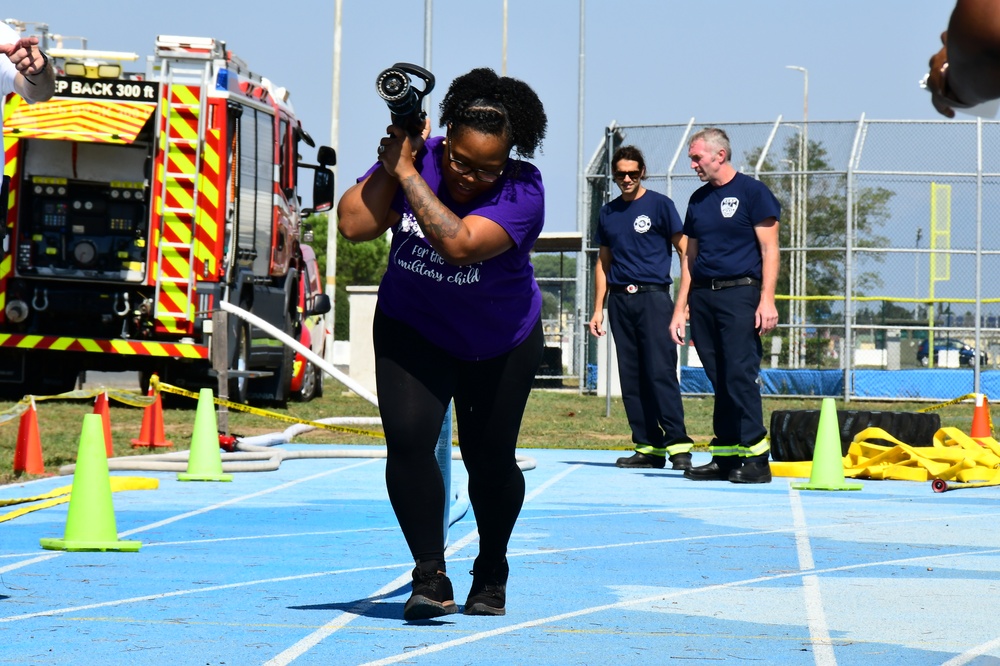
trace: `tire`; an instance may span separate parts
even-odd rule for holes
[[[277,372],[276,381],[274,385],[273,403],[277,406],[284,408],[291,397],[291,386],[296,352],[289,346],[282,344],[282,356],[281,365]],[[290,337],[296,340],[297,336],[296,326],[290,316],[286,321],[283,331]]]
[[[930,413],[888,412],[873,412],[854,410],[837,410],[838,428],[841,446],[841,455],[846,455],[855,435],[868,427],[879,427],[902,442],[914,446],[931,446],[934,434],[940,429],[940,415]],[[776,461],[795,462],[812,460],[820,414],[820,410],[777,410],[771,413],[770,426],[771,458]],[[892,446],[892,442],[873,439],[873,443]]]
[[[317,384],[321,379],[321,372],[315,365],[310,362],[306,361],[306,367],[304,371],[301,390],[295,394],[296,400],[300,402],[308,402],[317,396]]]
[[[250,328],[247,322],[239,320],[236,333],[236,343],[229,370],[245,371],[249,369],[250,357]],[[230,377],[228,384],[228,392],[229,400],[242,404],[246,404],[249,396],[249,377]]]

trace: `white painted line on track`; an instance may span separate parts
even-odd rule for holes
[[[361,666],[381,666],[408,661],[418,657],[461,646],[505,634],[591,614],[660,602],[681,597],[751,585],[802,576],[802,572],[788,572],[778,574],[673,592],[596,606],[498,628],[414,650],[410,650],[405,653],[362,664]],[[945,559],[952,557],[977,556],[1000,553],[1000,548],[987,551],[973,550],[968,552],[933,555],[840,566],[814,571],[815,574],[832,573],[877,567]]]
[[[819,666],[835,666],[837,662],[830,637],[828,623],[825,615],[818,577],[812,573],[805,574],[814,570],[815,566],[805,515],[799,491],[789,485],[789,496],[795,534],[795,539],[800,569],[804,573],[802,581],[807,623],[810,637],[810,644],[813,648],[814,662]]]
[[[399,527],[372,527],[368,528],[298,532],[292,533],[247,535],[236,537],[203,538],[186,540],[143,543],[142,548],[184,545],[199,545],[211,543],[221,543],[230,542],[296,538],[348,534],[354,534],[397,531]]]
[[[61,553],[53,553],[36,556],[30,559],[15,563],[4,567],[0,567],[0,574],[1,574],[16,570],[23,567],[46,561],[47,560],[52,559],[61,555]]]
[[[153,529],[228,506],[283,490],[307,482],[333,474],[339,473],[376,462],[381,462],[383,459],[372,459],[329,470],[246,495],[238,497],[216,504],[205,507],[127,531],[119,533],[119,537],[125,537]]]
[[[374,605],[374,601],[366,601],[336,617],[319,629],[300,640],[264,664],[264,666],[286,666],[334,633],[362,615]],[[562,472],[550,478],[525,496],[524,503],[531,501],[553,485],[582,465],[573,465]],[[412,575],[409,571],[369,596],[369,598],[378,598],[394,590],[398,589],[411,579]],[[478,537],[478,530],[474,529],[446,549],[446,558],[463,548]]]
[[[145,595],[78,606],[67,607],[7,617],[0,617],[0,623],[12,622],[41,617],[59,615],[93,609],[117,606],[148,601],[154,601],[174,597],[210,592],[242,588],[265,584],[289,582],[329,576],[398,568],[402,566],[406,566],[408,571],[411,565],[405,565],[394,564],[326,571],[256,580],[201,587],[154,594]]]
[[[970,662],[974,659],[987,653],[1000,646],[1000,637],[991,641],[984,643],[969,650],[943,663],[942,666],[961,666]]]
[[[168,524],[230,505],[291,487],[303,482],[348,470],[375,462],[381,459],[372,459],[330,470],[254,493],[236,498],[198,510],[179,515],[141,527],[119,533],[119,537],[124,537]],[[68,551],[61,551],[38,557],[32,557],[28,554],[18,555],[1,555],[5,558],[21,556],[31,558],[0,569],[0,573],[10,571],[64,555]],[[202,540],[197,543],[206,542]]]

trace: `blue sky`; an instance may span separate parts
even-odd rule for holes
[[[809,120],[855,120],[863,113],[874,119],[937,119],[927,93],[917,87],[954,4],[952,0],[718,0],[712,3],[671,0],[587,0],[585,37],[584,158],[590,158],[610,121],[620,124],[709,123],[802,119],[803,75],[784,66],[795,65],[809,69]],[[87,37],[89,48],[151,54],[156,34],[219,37],[253,69],[286,88],[306,128],[318,142],[331,144],[332,70],[334,22],[333,0],[210,2],[186,0],[137,5],[120,0],[48,1],[5,13],[20,20],[48,23],[51,33]],[[508,0],[507,74],[528,82],[542,98],[549,120],[549,134],[536,160],[547,186],[547,232],[576,229],[578,154],[579,0]],[[389,120],[385,103],[375,94],[374,80],[381,70],[401,60],[423,65],[425,4],[422,0],[343,0],[338,152],[338,194],[374,161],[375,150]],[[438,80],[432,99],[437,132],[436,108],[452,78],[480,65],[502,70],[502,0],[434,0],[431,68]],[[79,40],[67,40],[66,47],[79,47]]]

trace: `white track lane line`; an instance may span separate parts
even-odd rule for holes
[[[62,554],[60,553],[53,553],[49,554],[43,555],[33,557],[30,559],[8,565],[0,568],[0,575],[15,570],[51,559],[58,557]]]
[[[265,663],[264,666],[285,666],[306,653],[320,642],[362,615],[374,605],[375,601],[366,601],[339,615],[316,631],[303,638]],[[524,504],[530,501],[583,465],[573,465],[562,472],[550,478],[525,496]],[[407,572],[370,595],[369,599],[376,599],[405,585],[412,577],[411,571]],[[478,537],[478,531],[474,529],[446,549],[446,558],[462,549]]]
[[[379,457],[329,470],[246,495],[236,497],[226,501],[172,517],[144,526],[120,533],[119,537],[125,537],[163,526],[225,507],[286,489],[307,482],[333,474],[340,473],[359,467],[382,461]]]
[[[237,503],[291,487],[303,482],[321,478],[328,475],[345,471],[364,465],[376,462],[381,459],[371,459],[320,473],[258,492],[236,498],[198,510],[182,514],[138,528],[120,533],[118,537],[124,537],[178,521]],[[66,551],[52,553],[48,555],[38,556],[0,568],[0,574],[28,566],[64,555]],[[0,618],[0,622],[9,621],[9,618]],[[74,610],[82,610],[82,607]]]
[[[626,608],[632,606],[649,604],[702,593],[764,583],[801,576],[803,572],[787,572],[784,573],[679,591],[667,594],[660,594],[587,608],[498,628],[414,650],[409,650],[405,653],[362,664],[361,666],[379,666],[410,661],[418,657],[501,635],[596,613]],[[942,554],[841,566],[815,571],[814,574],[824,574],[887,566],[946,559],[951,557],[978,556],[996,553],[1000,554],[1000,548],[988,551],[973,550],[961,553]]]
[[[998,638],[975,647],[943,663],[942,666],[961,666],[969,663],[977,657],[981,656],[994,649],[1000,646],[1000,638]]]
[[[799,491],[789,486],[789,496],[800,570],[803,574],[802,582],[808,629],[810,636],[810,644],[813,648],[814,661],[817,666],[835,666],[837,662],[835,656],[823,605],[822,595],[819,584],[819,578],[813,573],[805,573],[814,571],[815,565],[810,543],[807,525]]]

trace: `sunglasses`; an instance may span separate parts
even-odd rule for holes
[[[614,179],[618,181],[623,181],[627,176],[633,181],[637,181],[640,179],[642,172],[641,170],[629,171],[619,171],[615,170],[613,174]]]

